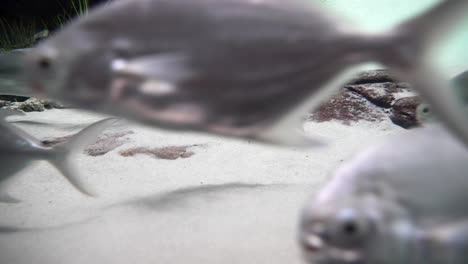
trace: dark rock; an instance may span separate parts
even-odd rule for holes
[[[386,83],[390,82],[395,83],[399,82],[399,80],[387,70],[383,69],[381,70],[371,70],[360,73],[357,77],[348,82],[351,85],[363,84],[378,83]]]
[[[390,118],[395,124],[406,128],[410,128],[419,125],[416,119],[416,107],[423,101],[418,97],[413,95],[409,83],[400,82],[386,70],[373,70],[362,73],[352,80],[336,95],[327,102],[321,106],[309,116],[309,120],[320,122],[332,120],[339,120],[346,124],[360,120],[371,121],[381,121]],[[402,94],[408,94],[402,98]],[[405,98],[411,96],[411,100]]]
[[[30,97],[21,96],[9,95],[0,95],[0,100],[8,101],[13,102],[23,102],[29,99]]]
[[[397,83],[387,82],[382,83],[371,83],[365,84],[347,85],[345,88],[358,94],[359,94],[369,101],[377,106],[385,108],[390,108],[395,98],[393,94],[398,92],[402,92],[402,90]]]
[[[407,97],[396,100],[393,105],[393,110],[390,118],[392,122],[404,128],[411,128],[419,126],[420,124],[416,117],[416,110],[419,105],[424,101],[418,96],[410,96],[412,97]]]
[[[14,102],[9,105],[4,107],[5,108],[17,110],[21,110],[25,112],[39,111],[40,112],[44,111],[45,109],[42,103],[37,99],[33,98],[30,98],[23,102]]]
[[[133,156],[137,154],[146,154],[154,157],[160,159],[175,160],[179,158],[188,158],[194,155],[194,152],[188,150],[188,149],[197,145],[191,145],[189,146],[170,146],[159,148],[155,148],[139,147],[133,148],[119,152],[121,153],[119,154],[125,157]]]
[[[54,108],[59,109],[64,109],[70,107],[55,101],[38,99],[29,97],[9,95],[0,95],[0,108],[6,108],[25,111],[25,112],[40,111],[44,111],[44,109],[52,109]]]
[[[11,102],[2,100],[0,100],[0,108],[2,108],[6,106],[10,106]]]
[[[367,101],[366,99],[357,94],[343,88],[339,93],[331,98],[328,102],[324,104],[311,114],[308,119],[318,122],[323,122],[333,120],[338,120],[348,125],[361,120],[370,121],[382,121],[387,119],[385,112],[381,109]]]

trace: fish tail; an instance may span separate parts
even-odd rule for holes
[[[430,51],[453,29],[461,22],[463,18],[468,18],[468,0],[446,0],[439,3],[426,12],[396,26],[389,31],[373,39],[374,44],[375,58],[387,66],[402,79],[409,82],[416,91],[420,93],[423,99],[430,104],[435,114],[458,138],[468,145],[468,115],[462,106],[461,101],[456,95],[455,90],[449,80],[445,77],[431,65]]]
[[[79,176],[71,161],[71,157],[72,155],[81,151],[95,140],[98,135],[107,127],[119,120],[115,118],[108,118],[92,124],[75,135],[69,140],[55,147],[55,153],[57,154],[47,160],[54,165],[75,188],[82,193],[89,196],[95,197],[97,196],[94,190],[83,181]]]
[[[5,119],[6,118],[10,116],[15,116],[15,115],[19,116],[23,116],[25,115],[22,111],[10,109],[0,109],[0,121],[4,121]]]
[[[7,193],[0,193],[0,203],[20,203],[21,201]]]

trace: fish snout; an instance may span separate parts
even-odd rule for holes
[[[320,235],[314,234],[308,234],[301,237],[299,241],[302,253],[303,258],[307,263],[314,264],[365,264],[365,262],[361,252],[357,249],[345,249],[332,246],[327,244],[325,240]]]
[[[23,67],[22,72],[23,77],[25,82],[29,88],[31,92],[37,95],[42,95],[47,92],[49,84],[54,81],[57,77],[58,69],[63,66],[58,65],[59,62],[58,57],[58,52],[51,47],[37,47],[25,54],[24,58],[22,60]]]

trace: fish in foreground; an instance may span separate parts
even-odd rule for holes
[[[24,76],[31,88],[38,93],[84,108],[123,116],[168,129],[200,131],[279,144],[300,146],[319,142],[295,132],[305,114],[335,92],[357,65],[371,61],[379,62],[388,67],[401,78],[409,82],[433,107],[455,134],[468,143],[468,118],[462,113],[455,97],[448,90],[444,79],[430,67],[429,53],[436,42],[444,39],[445,34],[467,16],[468,0],[443,0],[426,12],[381,33],[362,32],[345,21],[331,15],[312,3],[288,0],[122,0],[112,2],[92,10],[88,15],[70,24],[57,34],[41,44],[26,57]]]
[[[39,160],[45,160],[56,167],[61,173],[77,190],[86,195],[95,196],[92,190],[79,176],[76,169],[72,165],[70,159],[73,153],[76,153],[94,141],[102,131],[117,120],[114,118],[110,118],[99,121],[85,128],[80,132],[72,137],[70,140],[54,147],[46,147],[42,145],[40,141],[22,130],[8,123],[5,118],[12,115],[24,115],[22,112],[13,110],[2,110],[0,112],[0,166],[2,169],[0,171],[0,202],[15,202],[19,201],[12,197],[4,190],[8,186],[7,182],[18,172],[32,162]]]
[[[299,240],[306,262],[319,264],[332,263],[369,263],[456,264],[467,263],[468,259],[468,178],[466,174],[468,170],[468,150],[442,126],[433,124],[394,137],[370,147],[342,166],[333,174],[333,178],[307,203],[303,211],[299,231]]]

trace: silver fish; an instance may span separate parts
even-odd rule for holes
[[[318,142],[300,135],[294,131],[307,111],[324,101],[341,85],[352,67],[370,61],[377,61],[389,67],[401,78],[408,81],[431,103],[447,125],[468,144],[468,118],[462,114],[454,96],[447,91],[444,79],[432,69],[427,61],[430,48],[463,18],[467,16],[468,0],[447,0],[441,2],[425,13],[382,33],[362,32],[345,21],[331,15],[312,3],[288,0],[122,0],[113,2],[91,11],[89,15],[72,23],[63,30],[40,45],[25,60],[25,78],[33,89],[50,97],[88,109],[125,116],[153,125],[176,130],[193,130],[288,145],[303,145],[307,142],[313,144]]]
[[[415,129],[370,147],[336,170],[331,179],[306,205],[303,211],[299,231],[299,240],[305,260],[309,263],[326,264],[374,263],[451,264],[467,263],[468,259],[468,166],[468,150],[442,126],[433,124],[427,127]]]
[[[468,105],[468,71],[465,71],[455,76],[453,79],[454,85],[455,83],[456,94],[465,105]]]
[[[458,99],[465,108],[465,112],[468,116],[468,70],[455,76],[452,80],[454,92]],[[437,115],[433,110],[432,106],[427,103],[421,103],[416,109],[416,118],[421,124],[435,122],[438,120]]]
[[[2,109],[0,112],[0,191],[0,201],[7,202],[13,202],[18,201],[6,192],[2,190],[7,187],[8,180],[18,172],[32,162],[39,160],[45,160],[57,168],[62,174],[77,190],[86,195],[95,196],[94,191],[81,179],[72,165],[70,159],[71,155],[82,149],[88,145],[107,127],[117,120],[113,118],[104,119],[85,128],[66,142],[54,147],[44,147],[39,140],[7,122],[5,118],[11,115],[24,115],[22,112]]]

